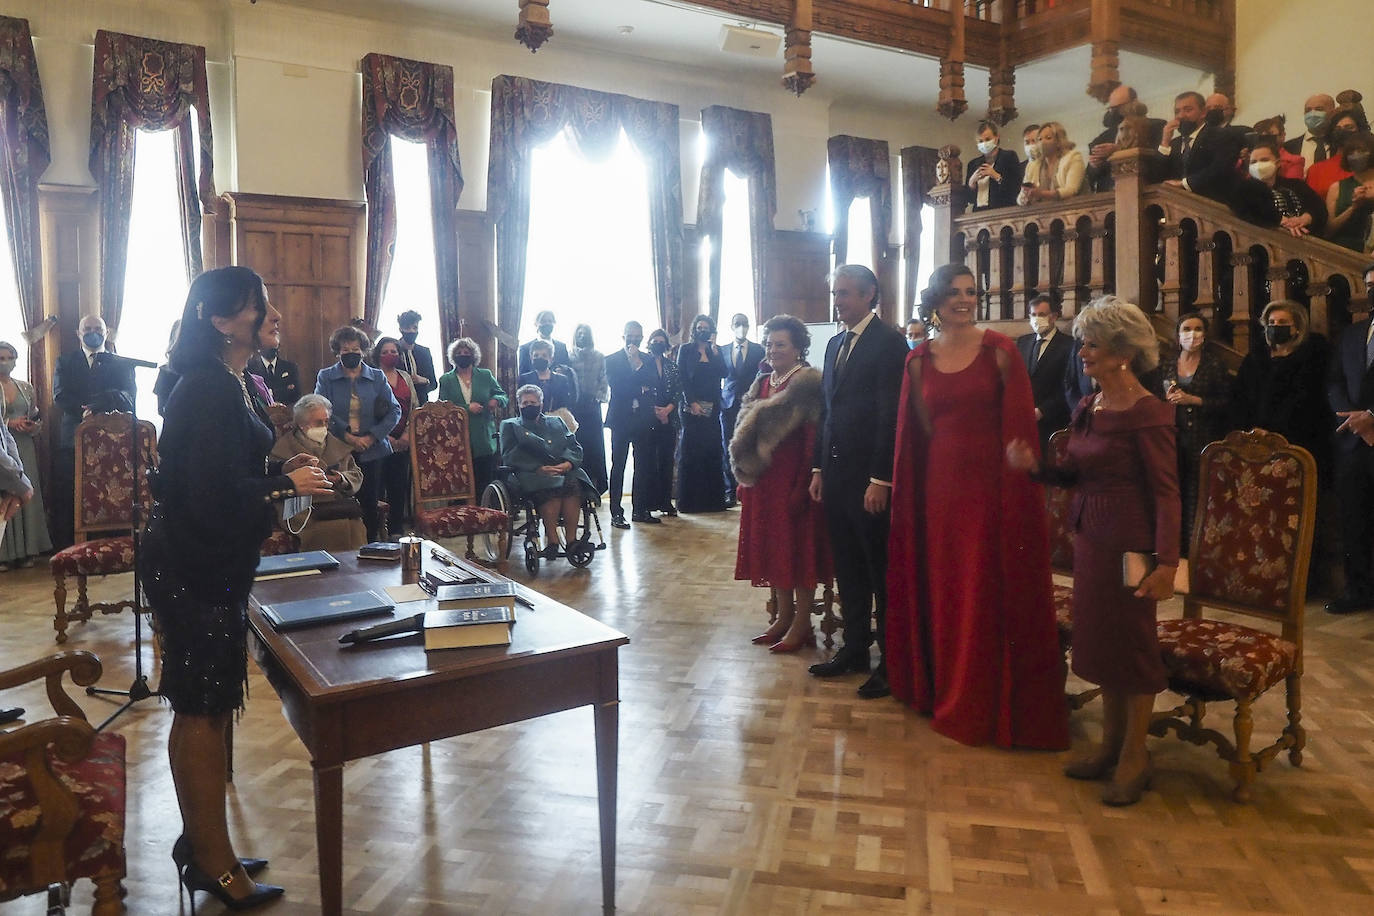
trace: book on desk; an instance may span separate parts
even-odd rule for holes
[[[426,612],[423,619],[424,647],[426,652],[448,649],[503,645],[510,645],[512,625],[516,622],[513,604],[452,609]]]
[[[338,569],[339,561],[325,550],[312,551],[264,556],[260,558],[255,571],[255,578],[284,577],[296,575],[315,574],[328,570]]]
[[[441,585],[434,588],[433,595],[440,610],[454,610],[466,608],[501,606],[509,608],[513,613],[516,600],[516,592],[514,582],[481,582],[459,584]]]

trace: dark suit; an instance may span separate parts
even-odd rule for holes
[[[303,395],[299,383],[299,369],[295,363],[278,357],[270,368],[260,354],[254,354],[249,361],[247,370],[263,379],[270,389],[276,403],[291,406]]]
[[[1374,498],[1374,449],[1348,430],[1336,434],[1336,486],[1340,501],[1346,596],[1364,602],[1374,602]],[[1370,329],[1370,319],[1347,328],[1340,336],[1329,364],[1327,392],[1331,410],[1341,412],[1374,409],[1374,368],[1366,367],[1366,339]]]
[[[841,603],[845,649],[865,652],[875,640],[869,613],[876,608],[880,647],[886,606],[888,512],[874,515],[864,511],[863,498],[871,480],[891,481],[898,406],[903,370],[909,350],[904,334],[874,316],[854,342],[844,363],[837,372],[835,361],[848,332],[839,333],[828,342],[823,367],[823,406],[812,466],[821,470],[824,507]]]
[[[137,395],[133,367],[101,360],[102,353],[95,354],[95,364],[91,364],[84,350],[78,349],[60,356],[56,363],[53,385],[54,402],[61,411],[59,442],[54,466],[52,536],[55,546],[60,549],[73,543],[74,508],[75,434],[87,406],[94,413],[132,410]]]
[[[988,205],[978,206],[976,187],[969,187],[969,181],[973,175],[987,160],[987,156],[979,155],[969,162],[965,177],[965,188],[973,210],[977,211],[995,208],[1015,206],[1022,178],[1023,168],[1015,153],[998,147],[992,163],[996,172],[1003,177],[999,180],[990,180],[989,184]]]
[[[1085,178],[1090,192],[1104,192],[1114,189],[1114,181],[1111,176],[1110,162],[1104,162],[1099,166],[1088,160],[1085,169]],[[1141,146],[1155,150],[1161,143],[1165,121],[1153,118],[1146,118],[1147,135],[1139,140]],[[1110,128],[1105,130],[1091,141],[1088,147],[1089,154],[1093,147],[1103,144],[1115,144],[1119,128]]]
[[[738,340],[721,349],[726,363],[726,375],[722,383],[720,421],[725,458],[723,465],[727,496],[734,498],[737,484],[729,464],[729,443],[733,436],[742,398],[759,374],[759,364],[764,360],[764,350],[760,345],[751,341],[745,341],[745,348],[742,359],[738,359]]]
[[[422,404],[428,400],[430,393],[436,389],[438,381],[431,352],[428,348],[415,343],[408,351],[403,345],[400,349],[401,360],[399,367],[413,377],[417,375],[427,380],[426,384],[416,383],[415,388],[417,398]]]
[[[1168,178],[1186,181],[1189,189],[1196,193],[1227,203],[1238,180],[1236,168],[1242,145],[1241,137],[1229,128],[1203,125],[1194,132],[1190,149],[1185,149],[1185,138],[1176,135],[1172,141],[1166,169]]]
[[[642,353],[639,370],[632,368],[625,350],[621,349],[605,357],[605,368],[610,397],[604,425],[611,430],[612,460],[609,485],[609,498],[612,518],[623,517],[622,503],[625,465],[632,444],[635,456],[635,471],[632,483],[632,511],[636,513],[651,511],[654,470],[650,454],[652,450],[647,440],[657,384],[657,373],[650,365],[651,356]]]
[[[1068,426],[1070,413],[1064,394],[1064,379],[1070,355],[1075,353],[1071,337],[1061,330],[1055,330],[1032,366],[1033,349],[1040,343],[1037,334],[1031,333],[1017,338],[1017,347],[1029,372],[1034,403],[1040,414],[1037,424],[1042,455],[1046,454],[1049,438],[1055,432]]]
[[[518,347],[518,373],[523,374],[532,370],[529,348],[534,341],[527,341]],[[566,346],[562,341],[551,340],[554,351],[551,365],[557,366],[570,364],[569,354]]]

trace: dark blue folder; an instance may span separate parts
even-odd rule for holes
[[[332,570],[339,566],[338,560],[325,551],[319,550],[261,557],[255,572],[257,577],[293,572],[315,570]]]
[[[324,596],[260,606],[262,613],[278,632],[289,631],[349,619],[374,616],[390,615],[394,610],[395,604],[390,599],[373,591],[367,591],[340,595]]]

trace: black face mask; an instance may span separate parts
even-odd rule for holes
[[[1346,164],[1350,171],[1354,173],[1363,172],[1368,166],[1370,159],[1370,154],[1364,150],[1357,153],[1346,153]]]
[[[520,407],[520,414],[523,422],[528,425],[532,425],[538,420],[541,415],[541,409],[540,405],[525,405]]]
[[[694,332],[694,339],[700,343],[706,343],[710,341],[713,335],[711,331],[707,329],[701,329]]]
[[[341,363],[345,368],[352,369],[358,368],[362,361],[362,354],[357,352],[348,352],[340,355],[339,359]]]
[[[1104,114],[1102,121],[1103,126],[1108,129],[1117,129],[1124,119],[1124,116],[1115,108],[1108,108]]]
[[[1350,137],[1354,136],[1357,131],[1351,128],[1343,127],[1332,132],[1330,139],[1332,147],[1340,149]]]
[[[668,348],[667,342],[660,339],[650,343],[649,347],[650,351],[656,355],[662,355],[667,352]]]
[[[474,363],[474,356],[470,354],[461,354],[455,357],[454,362],[455,367],[459,369],[466,369],[472,367]]]
[[[407,344],[413,345],[418,338],[418,332],[414,331],[409,332],[402,332],[401,335],[402,340]]]
[[[1178,130],[1179,134],[1185,137],[1190,136],[1198,127],[1198,123],[1190,119],[1179,119],[1178,126]]]
[[[1224,111],[1220,109],[1207,109],[1205,117],[1205,123],[1210,126],[1219,126],[1224,122],[1225,118]]]
[[[533,358],[531,361],[531,365],[534,370],[538,372],[542,372],[549,369],[550,361],[546,358]]]
[[[1294,328],[1290,326],[1265,326],[1265,338],[1269,345],[1274,347],[1283,345],[1291,341],[1294,335]]]
[[[271,361],[276,359],[279,351],[278,348],[269,348],[261,351],[261,354],[264,360]]]
[[[552,334],[554,329],[554,324],[541,324],[536,327],[541,337],[549,338]]]

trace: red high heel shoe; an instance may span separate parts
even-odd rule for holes
[[[788,626],[778,626],[776,623],[764,632],[752,638],[751,643],[758,645],[772,645],[777,643],[786,633]]]
[[[784,639],[770,646],[770,652],[781,654],[796,652],[803,648],[813,648],[817,645],[814,630],[808,630],[805,636],[798,642],[794,644],[790,644]]]

